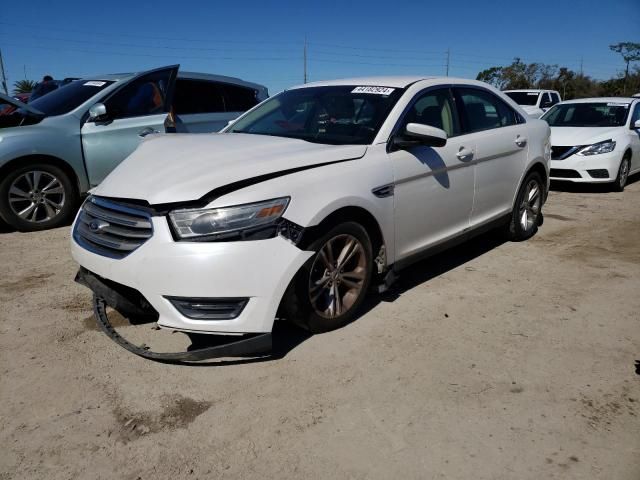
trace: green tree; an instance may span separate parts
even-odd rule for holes
[[[626,64],[622,93],[626,94],[627,83],[629,76],[629,71],[630,63],[640,61],[640,43],[628,42],[620,42],[609,47],[611,50],[620,54]]]
[[[16,94],[28,93],[32,92],[35,87],[37,82],[30,80],[19,80],[14,83],[14,88],[13,92]]]

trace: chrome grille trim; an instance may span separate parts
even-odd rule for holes
[[[150,213],[144,210],[125,205],[118,202],[98,197],[89,197],[82,206],[73,230],[73,239],[84,248],[94,253],[116,259],[123,258],[144,244],[153,234],[153,227]]]

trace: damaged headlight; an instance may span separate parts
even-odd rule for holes
[[[169,217],[176,233],[182,239],[198,238],[197,237],[239,234],[246,231],[253,231],[268,227],[281,217],[288,205],[290,198],[284,197],[260,202],[226,207],[198,209],[181,209],[170,212]]]
[[[587,156],[608,153],[612,152],[615,148],[617,142],[610,140],[606,140],[586,147],[577,152],[578,155]]]

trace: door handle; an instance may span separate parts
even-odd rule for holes
[[[468,161],[472,159],[474,154],[473,150],[463,147],[462,146],[456,155],[456,157],[462,161]]]
[[[527,144],[527,138],[519,135],[517,135],[516,140],[515,138],[514,142],[517,146],[522,148],[523,147]]]
[[[146,137],[147,135],[160,133],[159,131],[154,129],[150,127],[146,127],[138,133],[138,136],[142,138]]]

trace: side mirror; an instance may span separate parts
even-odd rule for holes
[[[411,146],[420,145],[435,147],[441,147],[447,144],[447,133],[441,129],[427,125],[416,123],[409,123],[405,128],[402,137],[395,142],[400,148],[406,148]]]
[[[636,129],[640,129],[640,120],[636,120],[633,125],[632,128]]]
[[[97,103],[90,107],[89,112],[89,120],[92,121],[101,120],[105,119],[107,115],[107,111],[106,106],[102,103]]]

